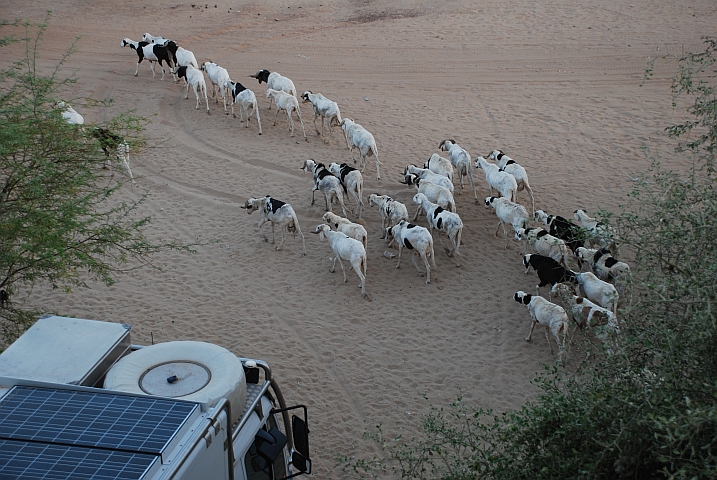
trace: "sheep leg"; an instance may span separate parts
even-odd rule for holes
[[[282,236],[280,244],[276,247],[277,252],[278,251],[281,250],[282,247],[285,240],[285,234],[284,230],[285,230],[283,226],[281,226],[281,232]],[[272,230],[274,226],[273,222],[272,221]]]
[[[393,242],[393,240],[396,240],[396,242],[398,246],[398,260],[396,268],[400,268],[400,264],[401,262],[403,245],[400,239],[393,239],[390,241]]]
[[[154,65],[154,61],[150,61],[150,67],[152,71],[153,75],[153,79],[156,78],[155,70]]]
[[[252,106],[252,110],[256,115],[257,121],[259,128],[259,135],[262,135],[262,130],[260,116],[258,108],[258,106],[255,102]],[[247,119],[247,128],[248,126],[248,117]]]
[[[416,212],[414,216],[413,221],[417,220],[417,219],[422,208],[420,205],[417,208]]]
[[[276,126],[277,122],[277,120],[278,114],[280,110],[279,110],[277,106],[277,112],[276,110],[275,118],[273,126]]]
[[[312,190],[312,198],[311,205],[314,205],[315,201],[315,196],[314,198],[315,191],[319,190],[318,189],[318,186],[315,184],[314,188]]]
[[[297,106],[296,110],[297,116],[299,120],[302,127],[303,135],[305,140],[308,141],[306,134],[304,125],[303,120],[301,114],[300,107]],[[293,120],[292,122],[292,133],[293,131]],[[322,128],[323,130],[323,126],[322,124]]]
[[[323,135],[323,118],[322,121],[322,132],[320,133],[315,123],[316,119],[320,116],[320,114],[315,112],[315,116],[313,120],[313,124],[317,135]]]
[[[198,91],[198,85],[195,84],[193,87],[196,98],[196,104],[195,109],[198,109],[199,107],[200,101],[200,97]]]
[[[530,331],[528,337],[525,338],[525,341],[529,341],[531,340],[533,331],[536,324],[538,323],[537,320],[533,319],[531,325]]]
[[[338,254],[337,254],[335,258],[335,260],[338,260],[340,267],[341,267],[344,279],[344,283],[347,283],[347,277],[345,268],[344,268],[342,260]],[[358,273],[360,270],[357,271],[357,272]]]
[[[352,267],[359,277],[360,281],[358,288],[361,288],[362,294],[364,296],[366,296],[365,289],[365,268],[366,260],[364,256],[358,261],[352,262]],[[363,266],[364,271],[362,271],[362,264]]]
[[[272,232],[272,239],[271,243],[274,244],[275,244],[275,227],[274,222],[271,222]]]
[[[293,119],[291,113],[292,110],[289,106],[286,111],[287,113],[289,125],[290,137],[294,137],[294,124]]]
[[[476,202],[480,201],[478,199],[476,190],[474,182],[472,175],[472,171],[470,170],[468,170],[468,177],[471,185],[474,192],[474,197]]]
[[[332,193],[328,192],[324,192],[325,198],[325,211],[333,211],[330,209],[331,201]],[[345,216],[345,211],[344,214]]]
[[[139,63],[142,61],[140,60],[141,61],[137,63],[136,67],[136,71],[134,75],[135,76],[139,75],[138,74]]]
[[[326,120],[328,132],[328,137],[325,141],[326,144],[330,144],[330,142],[332,131],[332,126],[331,124],[333,120],[334,119],[330,118]],[[322,125],[322,136],[323,134],[323,123]]]
[[[548,328],[546,327],[545,331],[545,335],[546,339],[548,342],[551,355],[553,354],[552,345],[551,341],[550,340],[548,332]],[[556,337],[556,343],[560,344],[557,339]]]
[[[268,220],[262,218],[258,223],[257,228],[260,234],[263,236],[264,240],[264,241],[268,242],[268,238],[265,236],[267,235],[262,232],[262,227]]]

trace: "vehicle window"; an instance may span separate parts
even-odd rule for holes
[[[286,474],[286,468],[285,464],[284,453],[282,452],[271,465],[262,457],[257,452],[257,441],[256,439],[247,452],[244,461],[245,468],[248,480],[271,480],[283,478]],[[268,431],[272,428],[278,426],[274,416],[270,415],[264,429]]]

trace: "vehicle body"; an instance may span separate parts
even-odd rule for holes
[[[129,325],[46,315],[0,355],[0,479],[79,479],[194,480],[271,480],[311,473],[309,454],[306,406],[288,407],[267,363],[259,360],[236,357],[221,347],[201,342],[170,342],[144,347],[131,345]],[[174,358],[144,367],[141,363],[130,368],[143,370],[138,378],[138,390],[131,387],[107,388],[112,381],[138,359],[147,359],[162,350]],[[237,378],[228,378],[212,352],[218,349],[223,357],[238,373]],[[228,393],[207,397],[207,392],[218,383],[229,387]],[[190,348],[198,348],[199,358],[191,358]]]

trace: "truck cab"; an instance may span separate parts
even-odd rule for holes
[[[311,473],[309,450],[307,409],[304,405],[287,406],[269,365],[262,360],[238,357],[222,347],[202,342],[169,342],[143,347],[131,343],[129,325],[48,315],[43,317],[0,355],[0,479],[52,479],[203,480],[278,480]]]

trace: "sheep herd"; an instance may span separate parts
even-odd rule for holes
[[[616,305],[629,277],[629,266],[615,258],[615,232],[581,210],[574,211],[574,221],[537,210],[526,170],[498,149],[473,161],[470,154],[453,139],[445,139],[438,144],[438,151],[447,152],[448,159],[435,152],[423,166],[405,165],[402,183],[417,190],[412,199],[418,209],[410,220],[407,206],[387,195],[373,194],[367,196],[368,206],[378,208],[382,221],[381,238],[398,247],[397,269],[400,265],[404,248],[410,251],[413,263],[428,285],[431,280],[431,268],[436,268],[433,233],[434,229],[446,254],[460,266],[459,253],[463,223],[456,209],[454,179],[457,174],[459,195],[464,189],[464,176],[478,201],[473,169],[482,169],[491,194],[484,201],[485,207],[493,209],[499,221],[495,236],[503,228],[506,249],[508,242],[507,223],[516,239],[523,242],[523,263],[526,273],[533,267],[540,281],[534,295],[521,291],[514,293],[514,300],[526,306],[532,320],[528,342],[536,324],[544,325],[551,352],[550,331],[557,344],[560,357],[565,351],[571,317],[580,327],[592,328],[602,340],[619,333]],[[363,209],[363,173],[371,155],[375,158],[377,180],[381,178],[375,137],[351,118],[342,118],[338,105],[319,93],[307,91],[299,98],[313,107],[315,132],[324,138],[324,124],[329,131],[325,143],[330,143],[332,127],[340,126],[352,158],[354,148],[358,149],[361,161],[358,170],[345,163],[328,165],[306,159],[300,169],[313,175],[312,206],[317,189],[324,195],[326,214],[311,232],[328,241],[334,254],[331,273],[337,261],[347,282],[345,263],[359,276],[362,295],[371,300],[366,292],[368,235],[364,226],[348,220],[347,203],[353,203],[352,214],[361,220]],[[235,103],[240,106],[240,122],[255,115],[261,136],[261,122],[255,93],[239,83],[232,82],[227,70],[212,62],[204,62],[200,68],[193,54],[169,40],[146,33],[138,43],[126,38],[121,45],[131,47],[138,55],[137,72],[142,59],[148,59],[154,76],[154,63],[167,64],[176,82],[184,77],[188,96],[189,85],[193,87],[199,108],[201,93],[210,114],[205,73],[212,83],[212,97],[218,99],[216,89],[222,97],[226,114],[229,100],[233,116]],[[271,243],[275,243],[275,225],[280,230],[281,238],[275,248],[281,250],[287,232],[300,237],[306,255],[305,240],[295,211],[289,204],[268,196],[248,199],[243,207],[248,213],[259,212],[258,230],[267,222],[273,227]],[[266,96],[276,109],[274,125],[281,110],[287,113],[290,135],[294,136],[294,111],[307,139],[296,88],[291,80],[275,72],[261,70],[251,77],[268,86]],[[516,200],[519,191],[526,191],[530,198],[530,211]],[[421,213],[425,214],[428,228],[414,224]],[[540,296],[540,288],[550,285],[547,299]],[[334,203],[342,209],[343,218],[332,212]],[[578,264],[577,272],[568,268],[570,260]],[[589,267],[589,272],[581,272],[584,263]],[[554,294],[562,305],[551,302]],[[530,227],[531,222],[538,222],[541,227]],[[417,256],[422,260],[424,271],[417,262]],[[321,118],[321,132],[315,124]],[[443,243],[442,235],[448,239],[448,246]]]

